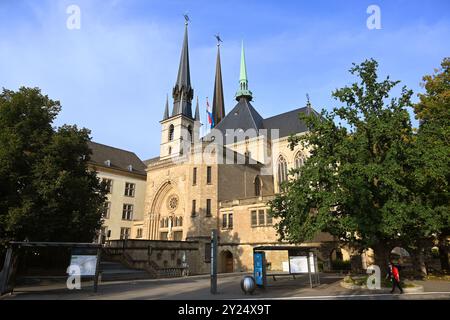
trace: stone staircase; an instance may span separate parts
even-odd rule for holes
[[[138,260],[133,258],[128,251],[121,248],[112,248],[104,247],[102,250],[102,257],[100,270],[102,273],[102,281],[134,280],[141,279],[170,278],[188,276],[188,269],[181,267],[161,267],[156,263],[150,259],[144,260]]]
[[[100,261],[101,282],[112,281],[133,280],[146,279],[155,278],[145,270],[139,270],[126,267],[122,263],[113,261]]]

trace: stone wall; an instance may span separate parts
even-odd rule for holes
[[[173,241],[151,240],[132,240],[122,241],[124,240],[108,241],[106,249],[111,252],[116,251],[125,252],[129,258],[127,262],[132,262],[132,267],[139,269],[145,269],[150,263],[155,264],[160,268],[179,268],[183,266],[183,255],[185,255],[185,260],[189,268],[189,273],[193,275],[196,274],[204,274],[209,272],[210,264],[205,261],[205,244],[210,242],[203,239],[199,239],[195,241]]]

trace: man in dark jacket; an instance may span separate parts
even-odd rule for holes
[[[391,293],[394,293],[396,287],[398,287],[400,291],[401,295],[403,292],[403,290],[400,285],[400,281],[399,266],[394,264],[392,261],[390,261],[388,271],[388,275],[390,278],[392,282],[392,288]]]

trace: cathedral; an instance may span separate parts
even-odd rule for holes
[[[203,259],[193,258],[207,262],[208,248],[212,230],[218,230],[218,244],[219,272],[245,271],[253,269],[253,248],[260,246],[287,245],[279,241],[275,228],[276,220],[269,212],[268,203],[280,191],[280,185],[288,179],[296,179],[288,172],[293,168],[299,168],[310,153],[300,146],[290,149],[288,139],[292,135],[301,135],[307,132],[306,126],[298,117],[302,113],[319,115],[307,102],[306,106],[264,119],[252,104],[253,94],[249,86],[244,49],[242,45],[239,84],[235,96],[236,104],[229,112],[225,112],[220,53],[220,42],[218,37],[217,55],[212,110],[208,112],[210,129],[207,134],[200,135],[201,124],[198,98],[193,111],[194,90],[191,83],[188,42],[188,23],[186,22],[179,66],[176,81],[172,91],[173,102],[169,103],[168,96],[162,113],[161,128],[161,139],[159,156],[142,162],[131,152],[91,142],[93,153],[92,169],[110,186],[102,234],[109,239],[151,240],[171,246],[199,243],[204,247]],[[320,261],[329,261],[330,251],[336,249],[337,242],[329,234],[319,234],[313,241],[303,244],[324,251]],[[267,252],[268,267],[274,270],[286,270],[289,257],[286,251]],[[207,264],[199,264],[198,272],[207,272]]]
[[[198,98],[194,113],[192,104],[194,96],[190,75],[188,36],[188,23],[186,22],[177,79],[172,91],[173,105],[167,99],[161,122],[161,140],[159,156],[145,162],[147,175],[143,219],[133,222],[131,234],[139,234],[139,239],[154,240],[209,240],[212,228],[219,231],[219,254],[222,260],[221,271],[225,272],[252,269],[252,248],[261,245],[280,244],[274,226],[276,222],[270,215],[267,204],[280,189],[280,184],[289,178],[288,173],[291,168],[301,166],[309,152],[298,146],[292,151],[288,146],[288,139],[291,134],[304,134],[308,128],[299,119],[299,114],[315,112],[309,105],[264,119],[252,104],[252,92],[249,87],[244,49],[242,45],[239,85],[235,96],[236,104],[229,112],[225,113],[220,54],[220,42],[218,42],[215,80],[212,107],[211,131],[206,136],[200,137],[200,119]],[[284,257],[272,257],[274,269],[281,269]],[[319,246],[321,242],[334,240],[325,235],[309,244]]]

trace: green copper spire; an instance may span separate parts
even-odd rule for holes
[[[240,77],[239,81],[240,85],[239,89],[236,94],[236,99],[238,102],[241,98],[245,98],[249,101],[253,100],[252,99],[252,92],[248,90],[248,83],[246,65],[245,56],[244,45],[242,41],[241,57],[240,72]]]
[[[244,45],[242,41],[241,52],[241,56],[240,73],[240,82],[247,82],[248,84],[247,75],[246,64],[245,60],[245,56]]]

